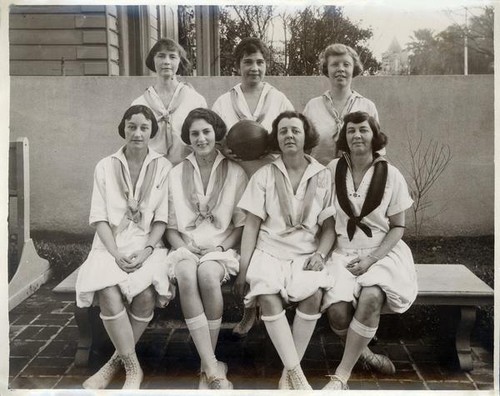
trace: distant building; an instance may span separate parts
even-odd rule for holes
[[[396,38],[394,37],[387,51],[382,54],[382,67],[379,74],[386,75],[400,75],[409,74],[409,64],[408,51],[402,48]]]

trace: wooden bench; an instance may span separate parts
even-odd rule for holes
[[[11,259],[13,269],[9,267],[9,273],[14,275],[9,283],[9,310],[11,310],[37,290],[50,277],[50,269],[48,261],[39,257],[30,238],[30,201],[29,144],[27,138],[22,137],[9,144],[9,235],[16,235],[17,239],[15,256],[15,260]],[[17,210],[12,210],[16,201]],[[15,213],[16,221],[11,219]]]
[[[454,342],[461,369],[465,371],[472,371],[472,360],[470,342],[470,338],[476,317],[476,306],[493,305],[494,291],[464,265],[452,264],[417,264],[416,268],[418,279],[419,290],[415,305],[425,305],[448,306],[458,309],[453,313],[456,317],[451,321],[445,320],[446,323],[456,323],[453,333],[455,338]],[[86,366],[95,341],[102,335],[102,326],[98,317],[98,308],[76,308],[75,317],[80,333],[75,361],[76,366]],[[75,293],[75,286],[78,269],[52,290],[57,293]],[[228,294],[230,290],[226,285],[223,289],[224,294]]]

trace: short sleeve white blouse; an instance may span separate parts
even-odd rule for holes
[[[147,167],[153,159],[157,159],[157,168],[153,180],[153,185],[149,197],[145,197],[141,202],[139,207],[142,217],[140,224],[130,222],[127,235],[137,237],[147,237],[151,229],[152,224],[157,221],[168,223],[168,189],[167,176],[172,167],[171,163],[160,154],[150,149],[144,160],[136,185],[135,190],[133,189],[127,161],[122,147],[115,153],[99,161],[95,168],[91,207],[89,219],[90,226],[103,221],[108,223],[114,233],[127,211],[127,199],[120,185],[120,181],[115,169],[114,161],[118,160],[123,164],[125,171],[125,179],[129,191],[134,191],[133,198],[138,200],[138,195],[144,181]],[[93,248],[105,248],[96,233],[94,240]],[[117,235],[117,246],[122,242]]]
[[[330,200],[331,182],[330,172],[313,158],[307,155],[309,163],[294,195],[290,180],[281,156],[279,156],[274,162],[259,169],[251,178],[238,206],[260,218],[262,221],[256,247],[273,256],[284,259],[292,259],[302,255],[313,253],[317,248],[318,241],[317,236],[318,230],[324,219],[322,213],[328,205]],[[318,184],[309,216],[303,221],[307,229],[298,229],[288,234],[280,235],[287,227],[280,208],[273,167],[277,167],[279,171],[283,173],[285,177],[286,192],[292,197],[292,216],[296,221],[300,215],[303,205],[308,182],[313,176],[318,175]]]
[[[205,98],[189,85],[186,84],[180,92],[177,99],[180,103],[171,114],[172,133],[173,137],[172,146],[167,154],[166,136],[159,130],[156,136],[150,140],[149,147],[162,155],[166,155],[170,162],[174,165],[180,162],[192,151],[190,147],[183,142],[181,138],[181,130],[185,119],[190,111],[196,108],[207,108],[207,104]],[[156,103],[162,103],[161,99],[152,85],[146,89]],[[142,105],[150,107],[144,95],[144,94],[132,101],[132,105]],[[152,109],[157,118],[161,117],[161,114]]]
[[[408,209],[412,206],[413,201],[409,193],[407,184],[403,176],[398,169],[388,163],[388,171],[387,180],[382,200],[379,206],[361,220],[362,222],[370,227],[372,234],[371,238],[357,227],[352,240],[350,242],[347,235],[347,226],[348,216],[341,208],[335,190],[335,179],[336,169],[339,159],[335,159],[328,164],[327,168],[331,171],[333,184],[330,207],[325,211],[328,216],[333,216],[335,220],[335,228],[337,236],[337,240],[336,245],[341,248],[355,248],[357,249],[378,247],[389,230],[389,217]],[[354,184],[351,171],[348,167],[346,174],[346,186],[348,198],[355,216],[359,215],[366,197],[368,189],[374,173],[374,166],[372,165],[365,174],[357,190],[354,189]]]
[[[232,88],[236,93],[238,108],[242,111],[246,118],[255,121],[262,111],[265,103],[269,103],[263,118],[260,122],[263,127],[270,133],[272,129],[272,121],[282,112],[288,110],[294,110],[293,105],[283,93],[267,83],[264,83],[264,87],[254,112],[252,113],[249,108],[241,88],[241,83]],[[240,120],[234,109],[232,101],[231,90],[220,96],[214,103],[212,109],[215,112],[222,118],[229,130],[232,126]]]
[[[217,219],[221,227],[217,228],[214,224],[207,221],[200,223],[198,227],[192,230],[185,229],[196,217],[182,187],[182,179],[183,163],[179,164],[172,169],[168,178],[169,190],[169,217],[168,228],[178,230],[186,243],[193,241],[199,246],[216,246],[222,243],[231,233],[235,228],[244,226],[246,216],[244,212],[236,206],[244,191],[248,180],[244,170],[237,164],[232,161],[228,161],[228,169],[225,181],[217,205],[211,212]],[[214,189],[215,171],[225,157],[218,151],[210,176],[205,195],[199,168],[194,153],[185,158],[192,163],[194,168],[194,185],[200,204],[207,203]]]
[[[337,129],[337,121],[330,113],[325,105],[325,101],[331,101],[330,91],[326,91],[323,95],[312,99],[307,103],[304,109],[304,114],[311,122],[320,136],[319,143],[313,149],[311,155],[324,165],[328,164],[334,156],[336,151]],[[358,111],[363,111],[374,117],[378,122],[378,113],[374,103],[357,92],[353,91],[351,96],[348,101],[343,112],[338,116],[342,118],[348,113]]]

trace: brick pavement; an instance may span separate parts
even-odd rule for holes
[[[47,284],[31,297],[10,312],[10,360],[9,389],[80,389],[83,381],[97,370],[112,352],[112,345],[104,347],[100,356],[94,356],[89,368],[74,367],[73,360],[76,349],[77,328],[73,318],[73,302],[51,292],[53,284]],[[371,349],[388,354],[395,364],[398,372],[392,376],[386,376],[356,368],[348,384],[354,390],[493,390],[493,360],[492,351],[488,351],[476,343],[473,347],[473,370],[469,373],[458,370],[456,365],[442,358],[438,339],[382,339]],[[186,328],[181,320],[175,319],[167,323],[160,321],[153,322],[138,344],[137,352],[145,373],[142,389],[197,389],[198,380],[199,360]],[[262,324],[255,327],[246,339],[236,340],[230,338],[232,323],[224,323],[216,356],[229,364],[228,378],[233,382],[235,389],[276,389],[282,366]],[[324,374],[333,373],[341,358],[342,349],[338,340],[328,329],[325,321],[321,319],[302,363],[305,374],[314,389],[320,389],[328,382]],[[109,388],[120,389],[124,378],[119,376]]]

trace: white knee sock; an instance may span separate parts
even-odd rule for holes
[[[124,356],[136,351],[135,350],[135,345],[133,331],[129,318],[128,318],[126,309],[122,309],[124,310],[114,316],[106,316],[100,313],[100,316],[103,321],[103,324],[116,350],[120,356]]]
[[[296,314],[294,318],[292,330],[293,338],[299,360],[302,360],[315,328],[317,321],[321,316],[321,313],[311,315],[303,313],[296,308]]]
[[[206,316],[203,312],[201,315],[193,318],[185,319],[186,324],[200,357],[202,370],[210,377],[217,375],[217,360],[214,354],[212,347],[211,339]]]
[[[281,313],[273,316],[266,316],[262,315],[261,318],[264,323],[269,336],[275,347],[286,369],[290,370],[296,367],[300,361],[294,346],[294,342],[290,327],[286,318],[284,309]]]
[[[215,352],[220,330],[221,329],[222,317],[221,318],[213,320],[207,320],[213,351]]]
[[[128,313],[133,332],[134,338],[135,343],[137,343],[140,338],[153,318],[154,316],[154,312],[152,312],[150,316],[145,318],[135,316],[130,310]]]
[[[375,334],[378,327],[369,327],[361,323],[355,318],[353,318],[348,329],[343,357],[335,373],[342,381],[347,382],[351,374],[353,368],[361,354]]]

